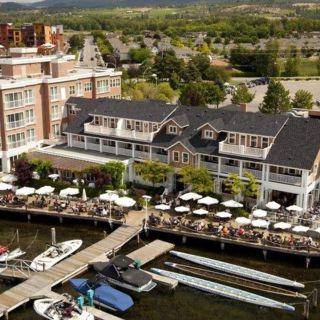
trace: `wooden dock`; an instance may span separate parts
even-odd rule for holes
[[[0,295],[0,317],[5,316],[7,320],[9,317],[9,312],[17,308],[45,291],[47,292],[51,291],[51,288],[87,270],[93,259],[97,256],[110,254],[118,250],[141,232],[141,227],[134,227],[123,225],[117,229],[104,239],[94,244],[66,259],[50,269],[44,272],[34,273],[29,279],[6,291]]]

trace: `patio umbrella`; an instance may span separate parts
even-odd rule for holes
[[[253,211],[253,217],[258,218],[263,218],[267,216],[267,211],[261,209],[257,209]]]
[[[51,174],[47,176],[49,177],[47,178],[49,178],[55,181],[56,180],[61,176],[58,174]]]
[[[83,187],[82,197],[82,201],[85,202],[87,201],[86,189],[84,188]]]
[[[113,202],[119,198],[119,195],[115,193],[107,192],[108,193],[101,194],[99,197],[100,200],[103,201]]]
[[[254,220],[251,222],[252,226],[259,228],[268,228],[269,224],[269,222],[265,220],[259,219],[255,220]]]
[[[206,197],[199,199],[198,202],[200,204],[208,205],[208,206],[216,204],[220,203],[219,202],[218,200],[209,196],[206,196]]]
[[[242,208],[243,206],[244,205],[234,200],[229,200],[227,201],[220,203],[226,207],[235,208]]]
[[[163,204],[158,204],[160,205],[156,205],[155,208],[156,210],[167,211],[165,210],[170,210],[171,207],[169,205]]]
[[[293,226],[289,223],[281,222],[274,224],[274,229],[280,229],[284,230],[289,229]]]
[[[286,207],[286,210],[290,211],[294,211],[299,212],[303,211],[303,208],[300,207],[296,205],[293,205]]]
[[[245,217],[237,217],[235,220],[235,222],[239,225],[247,225],[251,224],[251,220]]]
[[[21,188],[16,190],[16,195],[19,196],[27,196],[31,195],[35,193],[35,188],[27,187],[23,187]]]
[[[219,212],[215,214],[215,216],[223,219],[230,218],[232,217],[232,214],[228,212],[224,211],[220,212]]]
[[[319,227],[313,231],[316,231],[314,232],[320,233],[320,227]]]
[[[36,171],[32,173],[32,178],[35,180],[40,180],[40,176]]]
[[[44,186],[42,187],[38,189],[37,189],[35,193],[41,195],[46,195],[50,194],[54,192],[55,188],[54,188],[50,186]]]
[[[278,210],[281,206],[281,205],[274,201],[270,201],[272,202],[268,202],[266,205],[266,207],[272,210]]]
[[[181,200],[188,201],[193,200],[197,200],[202,198],[202,195],[192,192],[189,192],[184,194],[179,197]]]
[[[9,174],[1,178],[2,182],[8,183],[12,183],[17,181],[18,180],[16,176],[12,174]]]
[[[137,202],[133,199],[128,197],[121,197],[115,200],[115,204],[122,207],[131,207],[135,205],[136,203]]]
[[[5,191],[12,190],[13,186],[10,184],[5,183],[1,182],[0,183],[0,191]]]
[[[204,215],[208,214],[208,211],[204,209],[201,208],[201,209],[194,210],[193,213],[193,214],[200,215]]]
[[[183,206],[179,206],[175,208],[175,211],[180,213],[189,212],[190,210],[190,208]]]
[[[62,197],[72,196],[75,195],[79,194],[79,189],[77,188],[69,188],[71,187],[61,190],[59,195]]]
[[[297,225],[299,226],[295,226],[292,230],[292,231],[297,232],[307,232],[310,228],[305,226]]]

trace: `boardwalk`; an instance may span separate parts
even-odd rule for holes
[[[125,244],[140,233],[142,227],[134,226],[134,227],[123,225],[117,229],[104,239],[96,243],[68,258],[58,264],[49,270],[44,272],[34,274],[29,279],[18,285],[6,291],[0,295],[0,316],[4,316],[8,318],[8,313],[27,302],[31,299],[42,295],[44,291],[49,292],[51,288],[60,283],[62,283],[82,272],[86,271],[91,263],[98,255],[109,254],[120,249]]]

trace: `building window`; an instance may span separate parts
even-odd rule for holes
[[[59,108],[59,106],[58,105],[54,105],[52,106],[51,107],[51,120],[57,120],[61,118],[61,114]]]
[[[26,133],[27,141],[27,143],[34,142],[36,141],[35,133],[35,129],[31,128],[33,129],[28,129]]]
[[[250,147],[256,148],[257,146],[257,136],[251,136],[250,139]]]
[[[25,90],[24,93],[25,104],[28,105],[32,104],[34,103],[34,99],[33,90],[29,89],[31,90]]]
[[[139,121],[135,121],[135,130],[141,132],[142,130],[142,123]]]
[[[75,87],[76,86],[70,86],[69,89],[69,95],[75,95],[76,92]]]
[[[130,120],[126,120],[125,123],[126,130],[132,130],[132,122]]]
[[[112,128],[116,128],[116,122],[115,118],[110,118],[109,121],[109,127]]]
[[[15,92],[17,93],[13,93],[5,94],[5,100],[4,98],[5,104],[5,108],[7,109],[21,107],[25,104],[24,103],[22,93],[23,92]]]
[[[235,144],[236,142],[236,135],[233,133],[229,133],[229,143],[231,144]]]
[[[185,152],[183,152],[182,155],[182,163],[187,164],[189,164],[189,154]]]
[[[109,89],[108,84],[109,86],[109,81],[106,79],[102,80],[97,81],[97,92],[99,93],[103,93],[108,92]]]
[[[177,151],[173,151],[173,161],[175,162],[179,162],[180,160],[180,153]]]
[[[81,83],[77,83],[76,86],[76,92],[77,96],[79,96],[83,95],[82,88],[82,84]]]
[[[54,87],[50,87],[50,99],[51,101],[58,100],[59,98],[58,91],[58,87],[56,86]]]
[[[214,139],[214,132],[211,130],[206,130],[205,129],[204,134],[205,139]]]
[[[59,136],[61,132],[60,131],[60,124],[56,124],[52,125],[52,135],[55,136]]]
[[[34,111],[33,109],[28,109],[30,110],[26,110],[25,113],[25,122],[26,124],[30,124],[35,122]]]
[[[119,78],[117,78],[116,81],[116,86],[119,87],[120,87],[121,83],[121,79]]]
[[[262,148],[267,148],[269,145],[269,139],[267,137],[263,137],[262,140]]]
[[[23,133],[16,133],[18,134],[9,135],[8,138],[8,148],[11,149],[17,148],[23,146],[25,146],[26,143],[25,138],[25,134]]]
[[[85,92],[93,91],[92,90],[92,83],[90,82],[86,83],[85,82],[84,88]]]
[[[177,134],[177,130],[178,132],[177,127],[178,126],[169,125],[168,130],[170,134]]]
[[[11,129],[18,128],[24,126],[24,116],[23,112],[19,113],[18,113],[7,115],[7,129]]]

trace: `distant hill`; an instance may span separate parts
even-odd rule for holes
[[[0,3],[0,11],[10,11],[26,9],[29,8],[25,5],[14,2],[3,2],[5,3]]]

